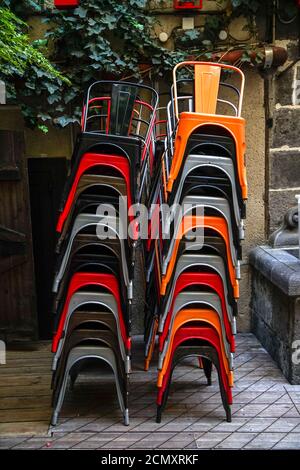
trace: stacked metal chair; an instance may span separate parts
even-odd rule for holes
[[[154,140],[155,118],[158,99],[157,93],[150,87],[129,82],[99,81],[89,87],[82,113],[82,130],[78,137],[72,158],[70,171],[63,194],[57,226],[58,237],[57,250],[57,267],[53,286],[55,319],[52,349],[54,354],[52,387],[53,391],[53,406],[52,425],[56,425],[68,384],[74,385],[78,374],[92,363],[101,379],[103,367],[108,366],[114,375],[117,393],[125,424],[129,425],[128,400],[128,376],[130,372],[131,340],[131,311],[136,247],[138,239],[138,227],[128,210],[132,205],[145,201],[149,196],[151,179],[154,168],[155,144]]]
[[[245,122],[241,115],[244,86],[244,75],[238,68],[218,63],[182,62],[174,68],[170,102],[167,107],[167,127],[161,172],[157,177],[157,186],[152,192],[152,201],[159,204],[166,202],[172,207],[167,224],[165,217],[152,217],[149,224],[157,226],[155,240],[148,247],[147,277],[149,289],[156,288],[156,297],[152,299],[152,307],[146,311],[145,331],[146,349],[145,369],[147,369],[153,353],[156,333],[159,333],[157,421],[161,420],[162,412],[166,405],[174,368],[184,357],[197,356],[210,385],[212,364],[217,368],[221,395],[227,421],[231,421],[231,408],[232,401],[234,337],[236,330],[237,301],[239,294],[240,260],[242,255],[241,241],[244,237],[245,202],[247,198],[247,184],[244,158],[245,148]]]

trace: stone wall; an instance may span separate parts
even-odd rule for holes
[[[269,147],[268,160],[269,164],[267,184],[268,190],[267,197],[268,201],[267,214],[268,235],[280,226],[283,216],[288,209],[296,204],[295,195],[299,193],[300,189],[300,136],[299,132],[300,110],[300,68],[299,63],[297,63],[285,71],[284,70],[289,64],[285,65],[283,70],[279,70],[275,76],[268,82],[269,92],[269,120],[271,127],[269,131],[269,137],[268,141]],[[298,41],[281,41],[280,44],[287,47],[289,54],[289,61],[291,65],[298,56]]]
[[[253,332],[280,367],[288,380],[293,384],[300,384],[300,365],[293,361],[293,354],[296,350],[294,341],[300,340],[300,263],[295,257],[284,251],[267,247],[258,247],[250,254],[250,261],[252,265],[252,299],[251,303],[252,327]]]

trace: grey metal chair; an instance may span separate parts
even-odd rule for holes
[[[127,288],[130,286],[130,279],[127,264],[122,265],[122,246],[119,241],[119,239],[99,240],[96,235],[90,234],[80,233],[76,235],[73,241],[72,246],[69,257],[67,261],[63,277],[68,276],[69,269],[72,262],[72,259],[78,255],[85,254],[89,255],[92,260],[95,255],[100,254],[104,251],[109,255],[117,259],[119,263],[122,267],[122,271],[124,282]],[[57,290],[58,293],[58,287]]]
[[[119,404],[122,411],[125,425],[129,425],[129,410],[125,406],[125,401],[122,392],[119,379],[117,362],[114,353],[110,348],[98,346],[80,346],[72,349],[68,357],[62,384],[53,412],[51,420],[51,423],[54,427],[57,423],[59,414],[61,410],[63,403],[70,373],[72,369],[78,362],[94,359],[102,361],[108,364],[111,368],[114,374]]]
[[[217,169],[225,173],[231,184],[233,197],[233,204],[235,215],[237,221],[241,221],[240,211],[239,204],[237,197],[237,192],[235,178],[235,172],[234,165],[231,159],[226,157],[212,156],[194,155],[190,154],[187,158],[184,164],[183,170],[181,174],[180,179],[176,193],[174,197],[173,204],[179,204],[181,194],[183,189],[184,183],[189,174],[199,168],[209,166]]]
[[[71,209],[66,219],[61,233],[58,242],[59,247],[63,242],[66,236],[73,221],[73,208],[75,208],[76,202],[82,193],[87,191],[90,187],[91,188],[99,190],[100,188],[105,191],[109,190],[111,192],[116,194],[119,198],[127,195],[126,184],[123,178],[114,177],[106,175],[100,175],[84,174],[81,179],[78,185],[74,198],[73,204]],[[102,204],[101,203],[101,192],[99,195],[99,201],[98,205]],[[104,204],[108,204],[105,201]]]
[[[120,355],[120,350],[118,338],[112,331],[108,330],[89,328],[78,328],[70,333],[68,331],[64,347],[57,367],[52,376],[53,400],[55,403],[57,391],[60,387],[63,376],[68,355],[71,350],[75,347],[83,345],[92,345],[108,347],[113,350],[116,356],[121,376],[127,378],[123,360]]]
[[[122,264],[122,268],[126,270],[128,261],[126,256],[125,247],[125,243],[127,243],[127,223],[125,228],[119,218],[112,217],[108,216],[104,218],[96,214],[81,214],[76,217],[64,255],[61,262],[60,268],[55,277],[52,292],[57,292],[59,284],[64,274],[70,253],[72,249],[72,245],[77,234],[81,231],[88,228],[94,228],[100,240],[104,240],[100,236],[100,231],[98,230],[101,226],[101,229],[106,228],[105,235],[106,238],[115,238],[119,239],[121,247]],[[128,298],[132,299],[132,284],[129,280],[128,293]]]
[[[174,293],[177,280],[179,278],[180,274],[187,270],[191,270],[194,268],[203,267],[210,268],[217,272],[222,279],[223,283],[227,310],[230,316],[233,334],[236,334],[236,319],[232,314],[232,310],[228,302],[228,295],[227,278],[223,261],[221,257],[216,255],[198,254],[184,254],[179,257],[176,265],[173,277],[170,281],[171,283],[171,287],[169,291],[168,299],[165,308],[160,317],[158,332],[162,332],[166,317],[169,310]]]
[[[130,357],[126,355],[124,343],[121,333],[120,320],[118,310],[118,306],[115,298],[112,294],[105,292],[77,291],[72,297],[70,301],[64,323],[64,333],[68,330],[69,321],[74,311],[83,306],[90,304],[99,305],[104,307],[110,311],[106,313],[109,315],[113,315],[116,320],[118,328],[118,336],[122,357],[126,366],[127,373],[131,370],[130,361]],[[62,334],[55,354],[53,359],[52,370],[55,370],[64,345],[66,335]]]
[[[223,343],[225,348],[227,358],[228,358],[230,368],[232,371],[233,365],[233,355],[230,351],[230,346],[227,339],[221,303],[219,298],[217,294],[213,292],[197,291],[183,291],[178,294],[175,300],[173,311],[171,313],[171,320],[168,329],[168,335],[164,343],[163,349],[159,355],[159,359],[158,368],[161,369],[163,364],[164,358],[166,354],[169,344],[169,333],[172,329],[176,316],[178,312],[186,308],[194,308],[194,304],[202,304],[211,308],[215,310],[219,316],[222,332]]]
[[[196,340],[194,345],[185,345],[184,343],[179,346],[174,353],[172,361],[171,370],[167,386],[163,395],[161,405],[158,405],[157,410],[157,422],[160,423],[162,412],[165,409],[169,393],[172,380],[172,375],[175,368],[184,359],[191,357],[201,358],[205,366],[205,360],[214,364],[217,371],[221,397],[224,409],[225,409],[227,422],[231,422],[231,405],[229,404],[226,390],[226,386],[223,382],[222,374],[221,372],[222,364],[216,350],[205,341]],[[203,369],[209,386],[211,384],[211,366],[207,370]]]
[[[163,262],[162,269],[163,274],[165,274],[167,270],[167,267],[171,258],[177,234],[181,224],[183,217],[187,215],[195,209],[200,208],[208,208],[213,209],[219,213],[226,221],[227,223],[230,240],[231,251],[232,249],[235,254],[236,252],[236,248],[234,244],[234,237],[232,227],[232,223],[229,204],[227,200],[223,198],[216,197],[194,196],[188,196],[183,199],[182,204],[182,209],[179,214],[174,223],[174,232],[169,245],[168,250]]]

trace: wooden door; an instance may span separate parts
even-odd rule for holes
[[[24,133],[23,122],[18,108],[1,104],[0,109],[0,338],[7,341],[25,339],[37,339],[37,322],[35,296],[30,212],[27,165],[24,149]]]

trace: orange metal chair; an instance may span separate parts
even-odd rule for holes
[[[226,357],[228,360],[230,365],[229,369],[232,370],[233,358],[233,354],[231,353],[230,344],[226,335],[226,331],[224,325],[224,319],[218,313],[212,305],[202,305],[201,307],[190,304],[191,305],[184,305],[182,309],[177,312],[176,311],[172,313],[172,317],[165,336],[161,335],[160,340],[162,339],[162,348],[160,348],[160,356],[158,368],[161,369],[163,364],[166,353],[169,348],[171,335],[176,321],[177,317],[183,316],[189,320],[187,321],[207,321],[208,323],[213,322],[220,327],[220,331],[221,335],[220,338],[223,345]],[[214,314],[208,314],[206,309],[210,309]],[[202,315],[202,308],[204,312]],[[183,315],[182,312],[186,312]]]
[[[229,369],[229,365],[228,360],[222,339],[222,334],[220,322],[218,316],[214,310],[210,309],[191,309],[189,310],[183,310],[179,312],[175,319],[172,330],[170,332],[170,337],[167,352],[164,358],[161,370],[160,369],[158,373],[157,386],[161,387],[163,382],[163,378],[168,368],[169,362],[171,356],[172,348],[174,337],[177,331],[183,326],[189,323],[196,322],[202,322],[210,325],[217,333],[220,340],[223,362],[226,372],[228,379],[229,386],[232,387],[233,385],[233,371]],[[199,329],[201,328],[199,325]]]
[[[219,126],[230,135],[231,135],[235,143],[238,172],[242,193],[243,199],[247,199],[247,189],[246,172],[244,160],[244,156],[246,147],[245,140],[245,121],[241,116],[241,112],[244,87],[244,75],[242,71],[236,67],[223,64],[203,62],[188,61],[177,64],[173,70],[174,96],[174,105],[175,115],[178,121],[178,126],[175,140],[174,153],[167,188],[168,192],[172,191],[173,184],[180,170],[188,140],[191,134],[205,125]],[[230,70],[240,74],[241,81],[239,100],[237,111],[237,116],[229,116],[216,114],[220,81],[221,70]],[[194,71],[194,112],[182,112],[179,120],[177,86],[177,73],[178,69],[188,66],[193,67]]]
[[[170,281],[176,261],[180,241],[187,232],[198,227],[202,227],[209,228],[219,233],[225,241],[226,247],[228,266],[231,283],[235,293],[235,297],[238,296],[238,282],[236,278],[236,271],[230,247],[230,243],[227,223],[224,218],[213,216],[185,216],[182,220],[180,227],[176,235],[173,252],[165,274],[162,279],[161,286],[161,295],[165,295],[167,286]]]

